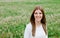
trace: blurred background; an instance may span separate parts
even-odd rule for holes
[[[26,25],[27,24],[30,22],[30,17],[32,12],[35,7],[35,6],[39,5],[42,6],[45,12],[47,22],[48,36],[50,38],[60,38],[60,0],[0,0],[0,38],[23,38],[24,32]]]

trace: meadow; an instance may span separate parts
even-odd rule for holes
[[[47,23],[48,34],[48,38],[60,38],[60,25],[59,27],[60,23],[60,0],[0,0],[0,38],[23,38],[24,34],[24,31],[27,23],[28,24],[30,21],[30,17],[34,8],[35,8],[35,6],[39,5],[43,7],[46,17]]]

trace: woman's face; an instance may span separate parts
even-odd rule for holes
[[[43,16],[42,12],[38,9],[38,10],[35,11],[34,15],[35,21],[39,21],[37,22],[41,21],[41,20]]]

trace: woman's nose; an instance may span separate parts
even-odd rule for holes
[[[36,15],[39,16],[39,14]]]

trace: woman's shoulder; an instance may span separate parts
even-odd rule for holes
[[[27,26],[32,26],[31,23],[28,23]]]
[[[26,26],[27,29],[32,29],[32,24],[30,23],[29,22]]]

